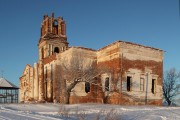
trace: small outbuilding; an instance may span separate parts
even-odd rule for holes
[[[19,88],[15,85],[4,78],[0,78],[0,103],[18,103],[18,95],[19,91],[18,93]]]

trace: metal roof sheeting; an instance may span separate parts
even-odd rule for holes
[[[9,88],[20,89],[18,87],[4,78],[0,78],[0,88]]]

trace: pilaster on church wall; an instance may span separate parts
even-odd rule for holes
[[[41,56],[39,56],[38,67],[38,74],[39,88],[39,96],[38,94],[39,98],[39,101],[44,101],[44,71],[43,58],[42,60]]]
[[[47,64],[44,64],[44,69],[45,73],[44,71],[44,76],[46,76],[44,83],[45,83],[45,91],[48,91],[44,93],[46,93],[45,97],[46,101],[51,102],[53,101],[53,83],[54,81],[53,76],[55,73],[54,72],[55,60],[51,60],[47,62],[44,62]]]
[[[38,75],[38,64],[36,63],[34,63],[34,90],[33,88],[34,92],[34,100],[38,100],[39,96],[39,88]]]
[[[33,98],[33,69],[28,63],[25,68],[21,77],[20,78],[20,101],[25,101],[32,100]]]
[[[54,18],[53,17],[49,19],[50,27],[50,31],[52,34],[53,30],[53,24]]]
[[[58,86],[57,81],[57,76],[56,78],[57,70],[56,72],[57,68],[57,65],[55,61],[53,69],[53,102],[57,102],[58,101],[57,90],[57,84]]]
[[[30,89],[30,95],[29,99],[33,100],[34,98],[34,83],[33,72],[33,68],[31,66],[29,69],[30,73],[29,71],[29,81],[30,79],[29,83],[30,87],[29,85]]]
[[[61,27],[61,23],[62,21],[60,17],[57,18],[58,24],[58,35],[62,36],[61,35],[61,29],[62,31]]]

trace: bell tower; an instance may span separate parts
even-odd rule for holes
[[[66,24],[62,17],[60,17],[54,18],[54,13],[52,13],[51,17],[47,15],[44,15],[43,20],[41,24],[41,34],[40,39],[38,44],[39,50],[39,60],[52,55],[55,53],[63,52],[63,51],[67,50],[68,46],[68,44],[66,34]]]
[[[44,15],[42,24],[41,25],[41,38],[46,37],[47,37],[47,35],[51,33],[51,34],[58,35],[56,36],[60,37],[66,38],[66,26],[65,22],[62,17],[59,17],[55,19],[54,17],[54,13],[53,12],[50,18],[48,15]]]
[[[45,15],[44,14],[43,20],[41,24],[41,32],[39,42],[38,41],[39,58],[38,62],[39,64],[38,68],[39,68],[38,74],[39,78],[39,101],[43,101],[45,100],[46,92],[46,86],[44,83],[46,82],[44,76],[45,76],[44,73],[45,69],[44,65],[48,63],[44,62],[48,60],[47,59],[56,57],[56,54],[58,54],[68,49],[68,44],[66,34],[66,24],[62,17],[60,17],[54,18],[54,14],[53,12],[51,16]]]

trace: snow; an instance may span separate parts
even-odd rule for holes
[[[20,115],[21,117],[25,116],[29,116],[33,119],[38,118],[38,116],[41,120],[43,116],[50,120],[50,117],[52,120],[61,119],[65,119],[76,120],[80,119],[84,120],[90,120],[94,119],[99,120],[111,119],[114,120],[118,119],[123,120],[180,120],[180,107],[176,107],[152,106],[124,106],[120,105],[100,104],[79,104],[63,105],[57,104],[48,103],[44,104],[1,104],[0,107],[0,111],[4,110],[6,112]],[[0,118],[0,119],[4,117],[1,111]]]

